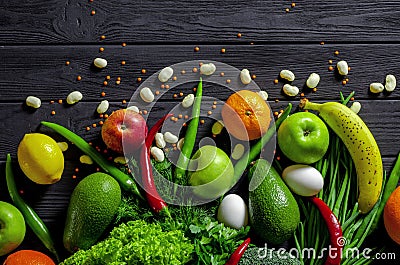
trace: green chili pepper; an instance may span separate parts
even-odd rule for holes
[[[182,181],[185,180],[186,172],[195,143],[196,139],[199,120],[201,104],[202,96],[202,79],[200,76],[200,80],[196,92],[196,97],[192,109],[192,119],[188,125],[180,155],[175,169],[175,177],[178,184],[183,184]]]
[[[15,206],[20,210],[23,215],[26,222],[31,229],[42,242],[49,251],[53,253],[59,262],[59,258],[53,242],[52,238],[48,229],[44,223],[33,209],[28,205],[25,202],[18,193],[18,191],[15,182],[11,164],[11,158],[10,154],[7,154],[6,165],[6,180],[9,193],[12,200]]]
[[[114,177],[119,183],[122,189],[126,191],[131,192],[140,198],[144,200],[135,182],[126,174],[114,166],[82,138],[76,134],[64,127],[60,125],[53,123],[42,121],[41,124],[52,129],[70,141],[76,146],[83,152],[87,155],[91,157],[104,171]]]
[[[289,103],[285,110],[281,115],[275,122],[275,125],[268,129],[268,131],[262,136],[260,140],[255,143],[250,150],[245,153],[240,160],[238,160],[234,167],[234,181],[238,181],[244,171],[249,164],[256,159],[256,158],[260,153],[262,149],[275,133],[278,129],[283,121],[287,118],[292,109],[292,105],[293,104]]]

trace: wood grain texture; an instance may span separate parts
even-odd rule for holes
[[[76,90],[83,91],[84,101],[98,101],[101,97],[101,92],[106,92],[106,99],[117,101],[129,100],[138,86],[137,78],[144,80],[166,66],[181,62],[193,60],[215,60],[231,65],[239,69],[247,68],[257,76],[255,81],[261,89],[267,91],[271,100],[284,100],[289,99],[280,91],[284,83],[274,84],[273,80],[277,78],[281,69],[290,69],[296,74],[296,80],[292,83],[302,89],[310,99],[339,99],[339,90],[346,94],[355,91],[357,99],[400,99],[400,91],[396,90],[390,94],[373,95],[369,93],[369,84],[373,82],[384,82],[385,76],[389,73],[399,76],[398,59],[400,52],[400,44],[378,45],[371,44],[337,45],[315,45],[207,45],[201,46],[199,52],[194,52],[192,45],[163,46],[159,45],[105,46],[105,51],[100,54],[98,45],[80,46],[22,46],[0,47],[0,52],[4,58],[0,74],[0,102],[20,101],[29,95],[39,96],[44,101],[65,99],[69,92]],[[334,71],[328,71],[330,59],[334,67],[339,60],[346,60],[351,68],[348,76],[349,80],[347,85],[342,85],[343,78]],[[315,94],[304,88],[306,80],[312,72],[320,73],[321,81]],[[220,86],[211,86],[206,89],[212,94],[217,94],[221,100],[227,99],[231,91]],[[108,66],[102,70],[95,69],[91,62],[97,57],[107,58]],[[172,90],[163,96],[165,100],[171,100],[179,90]],[[226,79],[237,79],[238,75],[230,77],[226,75],[220,82],[225,83]],[[102,85],[107,75],[111,77],[107,86]],[[179,69],[175,69],[178,80],[182,77]],[[116,85],[116,78],[121,76],[121,85]],[[222,54],[219,49],[226,48],[226,53]],[[140,72],[143,68],[147,70],[146,75]],[[333,54],[337,50],[341,53],[337,56]],[[70,61],[69,66],[65,65],[65,61]],[[82,77],[82,81],[77,81],[78,76]],[[191,68],[185,70],[191,73]],[[221,73],[217,68],[217,74]],[[173,81],[167,83],[173,85]],[[123,60],[126,64],[122,65]]]
[[[28,1],[17,0],[12,2],[6,1],[0,2],[0,44],[53,43],[93,43],[99,40],[100,35],[107,35],[105,42],[117,43],[122,42],[135,43],[139,42],[170,43],[190,42],[194,43],[221,42],[312,42],[317,43],[321,41],[334,42],[398,42],[400,38],[399,16],[400,10],[397,1],[390,0],[378,1],[296,1],[296,7],[291,8],[290,1],[249,1],[237,0],[226,2],[216,2],[211,0],[189,1],[177,1],[169,0],[160,2],[156,0],[144,1],[113,0],[109,1],[99,0],[93,2],[77,0],[49,1],[40,0]],[[236,36],[238,31],[244,35],[240,40]],[[285,8],[289,8],[290,12],[286,13]],[[97,13],[91,16],[92,10]]]

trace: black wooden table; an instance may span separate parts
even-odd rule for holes
[[[17,146],[24,134],[37,131],[41,120],[56,122],[66,126],[89,141],[99,140],[100,126],[92,127],[101,120],[95,110],[101,100],[107,99],[111,106],[109,111],[124,107],[141,82],[165,66],[189,60],[216,60],[239,68],[247,68],[256,76],[255,82],[270,95],[268,101],[273,111],[278,111],[290,101],[297,107],[300,97],[288,98],[281,91],[282,83],[273,84],[281,69],[291,69],[296,75],[295,85],[302,87],[310,72],[320,73],[321,81],[316,92],[305,91],[305,97],[315,101],[339,100],[339,90],[346,95],[355,90],[355,99],[362,104],[361,116],[374,134],[382,153],[385,170],[390,170],[400,149],[400,89],[388,94],[371,95],[368,85],[373,82],[384,82],[385,75],[390,73],[400,78],[400,10],[399,1],[300,1],[292,5],[291,1],[185,1],[71,0],[65,1],[43,0],[21,1],[2,1],[0,3],[0,171],[0,200],[10,201],[5,185],[4,174],[5,155],[10,152],[15,162]],[[16,171],[17,182],[25,198],[44,220],[60,244],[66,209],[70,194],[77,182],[96,167],[80,165],[77,155],[67,151],[63,178],[59,183],[48,186],[39,186],[27,180],[20,171]],[[346,60],[351,68],[346,85],[329,67],[340,60]],[[154,117],[159,117],[182,98],[175,99],[172,92],[159,101],[159,107],[153,111]],[[19,247],[47,252],[32,232],[28,231],[25,242]],[[73,106],[66,106],[65,97],[74,89],[82,92],[84,100]],[[32,95],[42,99],[42,107],[34,112],[25,106],[25,98]],[[100,72],[91,65],[96,57],[107,58],[108,66]],[[205,93],[224,100],[230,95],[211,86]],[[104,85],[107,75],[111,79]],[[53,134],[56,139],[63,139]]]

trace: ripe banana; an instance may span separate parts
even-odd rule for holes
[[[307,99],[302,99],[300,103],[300,108],[318,111],[320,116],[337,135],[341,138],[348,150],[353,160],[356,169],[358,186],[358,198],[359,212],[366,213],[370,211],[378,200],[382,188],[383,174],[383,169],[381,155],[377,144],[372,134],[360,117],[346,106],[337,102],[328,102],[321,104],[309,102]]]

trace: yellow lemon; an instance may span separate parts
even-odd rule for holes
[[[30,134],[26,134],[18,146],[18,161],[21,168],[25,175],[34,182],[38,184],[53,184],[60,180],[62,174],[64,169],[64,157],[62,152],[55,140],[45,134],[37,133],[32,133]]]

